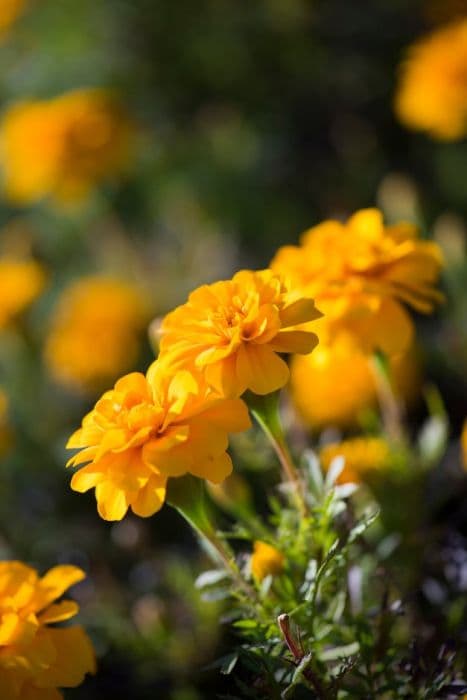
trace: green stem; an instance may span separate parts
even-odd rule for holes
[[[176,509],[198,535],[203,543],[207,546],[207,550],[213,560],[217,563],[221,563],[242,592],[252,601],[257,597],[254,590],[243,578],[230,548],[218,535],[210,520],[205,500],[204,486],[202,480],[190,475],[182,477],[170,479],[167,497],[167,502]]]
[[[398,401],[394,391],[390,365],[386,355],[380,352],[375,352],[371,358],[371,366],[376,385],[377,394],[385,429],[390,439],[395,442],[400,443],[404,441],[404,435],[401,404]]]
[[[280,462],[285,479],[284,480],[292,485],[294,489],[294,493],[300,513],[304,515],[307,511],[303,483],[295,466],[287,444],[280,417],[278,406],[278,392],[265,396],[259,396],[251,394],[247,397],[247,403],[253,415],[270,442]]]

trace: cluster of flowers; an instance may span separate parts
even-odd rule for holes
[[[332,349],[344,342],[366,357],[377,351],[393,356],[405,351],[412,341],[413,325],[404,305],[426,314],[443,298],[434,287],[442,264],[441,252],[436,244],[418,239],[416,226],[406,223],[386,227],[378,209],[357,211],[345,224],[328,220],[305,233],[300,246],[288,246],[279,250],[266,271],[240,271],[230,280],[205,285],[194,291],[187,302],[168,314],[159,325],[160,355],[145,375],[138,373],[127,374],[102,396],[67,445],[80,451],[69,461],[70,466],[86,465],[73,475],[72,488],[82,493],[94,487],[100,515],[107,520],[120,520],[130,507],[137,515],[148,516],[159,510],[165,499],[167,480],[189,473],[214,483],[223,482],[233,468],[227,451],[229,434],[246,430],[250,425],[247,408],[241,397],[247,390],[263,396],[282,388],[289,380],[289,370],[280,353],[309,354],[319,341],[320,347]]]

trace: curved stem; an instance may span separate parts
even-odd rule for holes
[[[307,511],[303,483],[296,468],[289,450],[287,444],[280,418],[278,407],[278,394],[261,397],[253,395],[248,399],[248,404],[253,415],[267,437],[279,460],[285,478],[284,480],[292,485],[294,489],[294,493],[300,513],[304,515]]]
[[[389,363],[387,358],[384,354],[377,352],[372,355],[370,363],[375,381],[378,399],[385,428],[390,439],[396,442],[402,442],[404,438],[403,427],[402,412],[401,407],[394,392]]]

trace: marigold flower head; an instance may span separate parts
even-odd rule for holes
[[[82,628],[76,625],[62,628],[49,625],[67,620],[78,612],[78,605],[70,600],[57,601],[69,587],[83,579],[86,574],[76,566],[62,565],[53,568],[40,578],[34,569],[18,561],[2,561],[0,565],[0,695],[3,700],[60,700],[63,696],[58,689],[79,686],[87,673],[95,673],[96,667],[94,653],[91,642]]]
[[[125,282],[105,277],[91,276],[72,282],[63,292],[52,316],[50,330],[45,346],[45,359],[51,375],[60,383],[74,388],[90,390],[101,387],[129,368],[137,357],[140,337],[148,316],[144,300],[138,289]]]
[[[318,429],[328,426],[336,426],[342,428],[356,427],[366,411],[377,406],[377,391],[374,372],[371,365],[371,358],[360,350],[347,336],[342,336],[332,345],[320,344],[313,353],[305,356],[293,356],[290,369],[291,375],[290,385],[292,400],[304,422],[311,428]],[[412,403],[418,395],[420,388],[420,374],[415,349],[412,347],[402,354],[390,357],[390,368],[395,391],[407,404]]]
[[[410,128],[429,132],[434,137],[445,140],[455,140],[463,137],[467,132],[467,17],[438,29],[409,48],[406,60],[402,63],[398,88],[395,100],[395,109],[400,120]]]
[[[80,452],[69,461],[69,465],[89,464],[74,474],[71,485],[74,490],[82,492],[95,488],[99,514],[106,520],[121,520],[130,506],[135,514],[145,517],[150,516],[161,508],[165,498],[167,479],[189,473],[218,484],[229,475],[232,469],[232,462],[226,451],[228,444],[228,433],[239,432],[250,428],[250,422],[245,404],[240,399],[224,399],[215,394],[187,371],[174,372],[159,359],[149,369],[146,376],[140,373],[132,373],[120,379],[112,390],[105,393],[93,409],[84,419],[81,427],[68,442],[68,448],[79,448]]]
[[[435,243],[417,239],[417,228],[408,222],[384,227],[382,214],[376,208],[357,211],[346,223],[330,220],[311,228],[303,235],[300,246],[286,246],[280,249],[271,264],[272,269],[282,274],[292,288],[315,299],[317,306],[324,314],[315,327],[321,343],[330,344],[341,334],[347,334],[367,352],[380,350],[390,355],[404,351],[410,344],[413,334],[413,324],[403,304],[407,304],[420,313],[430,313],[443,296],[434,287],[442,264],[441,251]]]
[[[8,31],[10,27],[23,11],[26,4],[26,0],[2,0],[0,4],[0,40]]]
[[[284,568],[285,557],[279,550],[263,541],[255,541],[253,552],[251,559],[251,568],[252,574],[259,583],[268,575],[275,576],[281,574]]]
[[[344,468],[338,479],[339,483],[353,482],[358,483],[370,471],[383,469],[388,465],[391,455],[389,445],[384,439],[377,437],[357,437],[338,443],[329,444],[322,449],[320,453],[320,459],[323,467],[326,471],[332,462],[337,457],[343,457],[345,461]]]
[[[44,288],[46,276],[42,266],[32,259],[19,259],[9,256],[0,257],[0,329],[5,326],[19,314],[25,310],[40,294]]]
[[[1,158],[4,174],[6,196],[16,204],[27,205],[49,195],[63,203],[81,200],[100,182],[120,173],[128,161],[132,129],[129,120],[110,92],[100,89],[84,89],[73,91],[49,100],[26,101],[15,104],[6,111],[0,128]]]
[[[161,327],[161,355],[170,355],[174,363],[203,374],[208,384],[224,395],[239,396],[248,389],[258,394],[267,394],[284,386],[289,376],[288,366],[277,353],[309,353],[317,342],[316,336],[303,328],[303,324],[320,316],[311,298],[292,294],[281,278],[269,270],[256,272],[244,270],[234,275],[233,279],[202,286],[190,294],[188,302],[166,315]]]

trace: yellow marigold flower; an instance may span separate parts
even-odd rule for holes
[[[82,450],[68,464],[75,465],[91,462],[73,476],[71,485],[74,490],[84,492],[95,487],[99,514],[106,520],[121,520],[129,507],[138,515],[147,517],[159,510],[164,502],[167,478],[189,473],[218,484],[232,472],[232,462],[226,451],[228,444],[228,433],[246,430],[250,425],[247,409],[242,400],[221,398],[200,383],[187,371],[175,372],[158,360],[149,369],[147,375],[132,373],[119,380],[113,390],[106,392],[83,421],[82,426],[69,440],[68,447]]]
[[[26,0],[1,0],[0,5],[0,39],[6,34],[10,27],[23,11],[26,4]]]
[[[85,578],[84,572],[75,566],[63,565],[52,568],[41,578],[34,569],[18,561],[2,561],[0,565],[0,693],[2,700],[59,700],[63,697],[58,688],[76,687],[81,684],[87,673],[95,673],[96,667],[94,653],[91,642],[82,627],[76,625],[62,628],[49,625],[70,619],[78,612],[79,606],[71,600],[56,601],[71,586]]]
[[[303,330],[302,324],[320,317],[311,298],[293,296],[280,277],[268,270],[256,272],[245,270],[236,273],[232,279],[202,286],[190,294],[188,302],[168,314],[162,322],[161,331],[161,355],[170,355],[174,362],[191,370],[203,372],[207,383],[226,396],[240,396],[247,388],[258,394],[267,394],[285,386],[289,376],[287,364],[276,353],[309,353],[315,346],[318,340],[313,333]]]
[[[148,315],[141,293],[130,284],[106,277],[92,276],[73,281],[64,291],[52,316],[50,330],[45,347],[45,359],[51,374],[58,382],[71,387],[90,390],[101,387],[129,368],[137,357],[141,332],[145,325]]]
[[[461,448],[463,465],[466,470],[467,470],[467,418],[464,422],[463,428],[461,436]]]
[[[395,100],[395,109],[400,120],[410,128],[426,131],[439,139],[452,140],[462,138],[467,132],[467,17],[443,27],[423,38],[409,49],[407,57],[401,68],[400,80]]]
[[[84,89],[70,92],[50,100],[20,102],[7,110],[0,128],[1,160],[3,165],[6,195],[14,203],[26,205],[49,195],[63,203],[81,200],[100,182],[121,172],[128,160],[132,128],[128,119],[109,92],[99,89]]]
[[[283,571],[285,559],[284,555],[274,547],[262,541],[255,541],[253,553],[251,559],[251,570],[254,577],[257,581],[261,582],[266,576],[270,575],[274,576],[279,574]]]
[[[384,469],[387,465],[391,455],[389,447],[386,441],[377,437],[363,438],[358,437],[325,446],[320,453],[321,464],[326,471],[334,459],[339,456],[344,457],[345,463],[344,468],[339,477],[338,483],[353,482],[360,482],[363,476],[370,471]]]
[[[442,296],[433,286],[437,280],[442,263],[441,252],[436,243],[417,240],[417,228],[408,222],[385,227],[381,212],[375,209],[357,211],[346,223],[332,220],[324,222],[310,229],[303,235],[300,246],[285,246],[279,250],[270,267],[287,278],[292,288],[313,299],[324,316],[315,326],[321,343],[330,344],[342,333],[349,334],[367,353],[378,349],[390,355],[403,351],[409,346],[413,335],[413,324],[402,302],[422,313],[430,313],[436,303],[442,300]]]
[[[371,366],[371,359],[345,337],[341,338],[331,346],[320,344],[312,354],[304,356],[294,356],[291,363],[291,394],[293,402],[305,423],[311,428],[318,429],[331,425],[343,428],[355,427],[366,410],[377,407],[377,392],[374,373]],[[420,373],[415,352],[412,348],[403,354],[390,357],[390,367],[396,393],[409,405],[417,396],[420,388]]]
[[[27,308],[41,293],[45,284],[45,273],[42,267],[32,259],[18,259],[9,256],[5,256],[0,259],[0,329],[5,326],[15,317]]]

